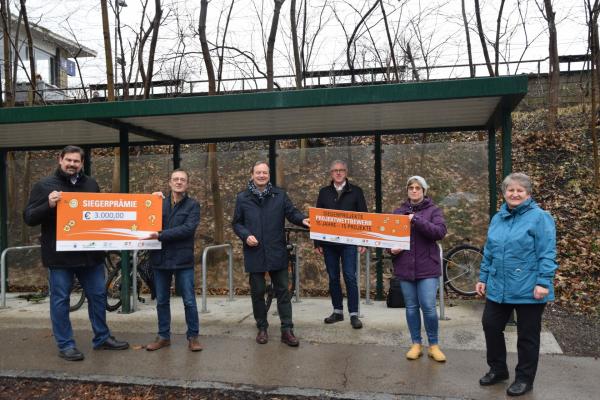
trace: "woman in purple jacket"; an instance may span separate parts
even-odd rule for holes
[[[406,317],[412,341],[412,345],[406,355],[408,360],[417,360],[422,354],[421,318],[420,310],[423,314],[423,318],[429,346],[428,355],[436,361],[443,362],[447,359],[438,344],[438,320],[436,308],[436,294],[441,273],[440,262],[440,255],[436,241],[443,239],[447,231],[442,212],[426,194],[428,186],[424,178],[417,176],[411,176],[407,182],[407,200],[393,213],[407,215],[411,221],[410,250],[390,249],[393,256],[394,274],[400,281],[406,307]]]

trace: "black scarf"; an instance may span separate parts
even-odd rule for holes
[[[273,185],[269,182],[268,182],[265,188],[262,192],[257,188],[252,179],[248,183],[248,190],[253,194],[261,201],[266,197],[271,194],[272,189]]]

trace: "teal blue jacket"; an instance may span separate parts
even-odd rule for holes
[[[488,235],[480,270],[480,282],[486,283],[486,295],[489,300],[499,303],[521,304],[528,303],[543,303],[554,300],[553,280],[557,266],[556,259],[556,233],[554,220],[550,214],[542,209],[530,198],[514,209],[510,211],[505,203],[492,219],[488,231]],[[549,289],[549,295],[537,301],[532,295],[536,284]]]

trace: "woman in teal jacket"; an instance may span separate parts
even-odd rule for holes
[[[502,183],[502,190],[505,201],[500,210],[493,218],[488,229],[488,235],[476,290],[479,295],[487,297],[482,322],[486,340],[487,360],[490,370],[479,381],[481,386],[488,386],[508,379],[508,370],[506,362],[506,349],[503,331],[514,309],[517,315],[518,351],[518,363],[515,370],[515,380],[506,391],[509,396],[518,396],[526,393],[532,389],[538,363],[541,326],[541,319],[546,302],[554,300],[553,280],[556,268],[556,239],[555,222],[549,213],[541,209],[531,197],[531,181],[527,175],[520,173],[514,173],[507,176]]]

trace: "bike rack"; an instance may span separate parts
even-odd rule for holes
[[[366,257],[365,262],[365,288],[366,292],[365,295],[365,304],[372,304],[372,301],[370,299],[370,279],[371,249],[367,247],[365,253],[364,253]],[[358,291],[359,298],[358,311],[358,317],[363,318],[360,307],[361,281],[361,255],[359,251],[357,251],[357,271],[356,275]]]
[[[138,254],[138,250],[133,250],[132,269],[132,294],[133,298],[131,304],[131,312],[136,312],[138,303],[137,282],[137,276]]]
[[[6,284],[6,255],[9,251],[16,250],[23,250],[27,249],[40,248],[40,245],[28,245],[30,246],[25,246],[9,247],[4,249],[0,257],[0,275],[1,283],[0,281],[1,293],[1,304],[0,308],[6,308],[6,291],[7,293]]]
[[[295,283],[295,293],[293,303],[297,303],[301,302],[299,292],[300,294],[300,257],[297,246],[295,243],[292,246],[295,256],[295,277],[294,275]]]
[[[207,256],[210,251],[220,249],[227,249],[228,257],[228,274],[229,296],[228,301],[234,301],[233,284],[233,249],[231,244],[227,243],[226,244],[214,245],[205,247],[203,251],[202,258],[202,306],[201,313],[208,313],[209,311],[207,308],[207,289],[206,285],[207,265]]]
[[[441,274],[439,278],[439,297],[440,311],[439,320],[450,320],[445,315],[445,309],[444,286],[444,272],[443,267],[444,263],[443,254],[443,249],[441,244],[437,243],[439,250],[440,258]]]

